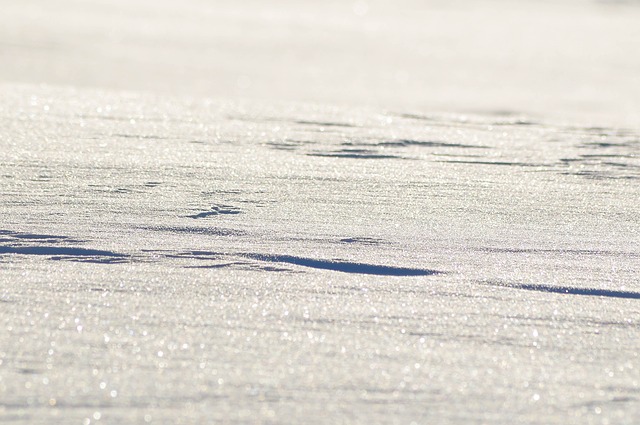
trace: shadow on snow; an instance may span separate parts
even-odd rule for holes
[[[573,295],[594,296],[614,298],[635,299],[640,299],[640,293],[631,291],[623,291],[589,288],[583,288],[563,286],[557,286],[541,284],[511,284],[492,282],[494,283],[487,283],[492,286],[496,286],[508,288],[542,292]]]
[[[398,267],[351,262],[322,260],[288,255],[269,255],[248,253],[241,255],[252,260],[292,264],[299,266],[350,273],[389,276],[428,276],[443,273],[435,270]]]

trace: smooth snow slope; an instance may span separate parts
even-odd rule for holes
[[[640,118],[640,3],[636,0],[564,0],[560,1],[456,0],[328,0],[324,1],[260,0],[0,0],[0,80],[151,91],[194,96],[235,97],[337,103],[353,106],[370,105],[384,109],[474,112],[506,111],[595,125],[637,126]]]
[[[4,88],[1,106],[2,176],[1,293],[1,417],[13,423],[70,423],[98,417],[107,422],[208,423],[220,422],[297,423],[601,423],[633,423],[639,418],[638,311],[640,288],[638,132],[550,126],[502,117],[419,116],[301,105],[245,105],[160,98],[129,94],[30,87]]]
[[[0,420],[12,424],[175,423],[636,424],[640,419],[640,129],[637,125],[637,58],[627,49],[639,41],[631,19],[639,13],[633,3],[506,4],[487,1],[483,10],[462,1],[402,9],[371,2],[314,4],[277,2],[267,9],[202,2],[69,2],[4,2],[0,23]],[[360,46],[353,16],[381,24],[391,44],[362,53],[358,64],[380,65],[382,72],[427,72],[417,85],[385,85],[376,70],[351,85],[350,59]],[[546,66],[509,50],[520,43],[510,39],[482,60],[473,42],[450,54],[446,43],[475,39],[481,46],[513,33],[520,26],[528,41],[523,54],[555,60],[572,76],[537,75]],[[443,38],[426,50],[442,54],[432,70],[421,60],[400,66],[414,33]],[[580,30],[572,40],[534,34],[535,22]],[[474,38],[473,21],[480,12],[494,28]],[[508,66],[515,58],[523,59],[520,77],[535,83],[518,85]],[[447,63],[480,79],[445,79]],[[327,62],[300,58],[316,40]],[[284,42],[294,57],[272,62],[270,52]],[[427,11],[439,11],[438,27],[419,25]],[[203,46],[226,46],[194,66]],[[126,42],[102,39],[108,26]],[[593,41],[590,52],[578,49],[581,39]],[[244,64],[244,78],[234,67]]]

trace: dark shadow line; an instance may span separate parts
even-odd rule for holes
[[[215,215],[225,215],[232,214],[230,215],[239,214],[243,212],[235,207],[227,205],[213,205],[211,210],[192,215],[188,215],[187,217],[196,219],[200,218],[204,218]]]
[[[593,296],[630,299],[640,299],[640,293],[631,291],[621,291],[601,289],[591,288],[582,288],[563,286],[556,286],[541,284],[513,284],[491,283],[487,283],[488,285],[514,289],[552,293],[574,295]]]
[[[207,235],[216,236],[246,236],[247,232],[240,230],[226,228],[214,227],[181,226],[140,226],[139,229],[161,232],[182,233]],[[189,217],[193,219],[193,216]]]
[[[295,124],[310,125],[324,126],[335,127],[354,128],[357,126],[350,124],[345,123],[329,122],[316,121],[302,120],[297,120],[292,122],[297,123]]]
[[[54,256],[50,257],[51,260],[62,261],[78,262],[83,263],[108,264],[116,264],[129,263],[129,257],[118,257],[108,256],[105,258],[97,258],[93,256],[86,256]]]
[[[8,235],[11,237],[19,239],[70,239],[66,236],[51,235],[41,234],[36,234],[16,232],[7,230],[0,230],[0,235]]]
[[[8,236],[5,238],[1,238],[0,242],[7,242],[12,243],[21,242],[22,240],[29,241],[37,241],[41,243],[55,243],[55,244],[63,242],[66,243],[81,243],[86,241],[81,240],[77,239],[73,239],[67,236],[52,235],[44,234],[37,234],[16,232],[7,230],[0,230],[0,235]]]
[[[192,215],[188,215],[187,217],[196,219],[210,217],[208,216],[223,215],[231,215],[240,214],[241,212],[242,211],[228,210],[218,210],[216,211],[212,211],[204,212]]]
[[[247,253],[239,255],[248,258],[261,261],[287,263],[295,265],[319,269],[338,271],[346,273],[365,274],[387,276],[429,276],[443,273],[435,270],[397,267],[342,261],[331,261],[285,255],[267,255],[261,254]]]
[[[128,134],[124,134],[118,133],[120,134],[113,134],[110,136],[115,137],[125,138],[138,139],[145,139],[160,140],[164,140],[168,138],[160,136],[154,135],[142,135]]]
[[[246,266],[246,263],[236,262],[231,262],[227,263],[214,264],[206,265],[192,265],[184,266],[184,268],[189,268],[208,269],[215,269],[228,267],[239,266]]]
[[[494,248],[491,247],[487,248],[480,248],[477,250],[485,252],[506,253],[540,254],[558,254],[581,255],[613,256],[621,256],[629,258],[636,258],[640,257],[640,253],[624,251],[598,250],[580,249],[547,249],[525,248]]]
[[[474,161],[452,160],[445,161],[438,161],[436,162],[447,163],[463,164],[478,165],[485,165],[506,166],[510,166],[531,167],[538,167],[545,166],[542,164],[525,163],[515,162],[491,161]]]
[[[400,156],[379,154],[358,154],[336,153],[308,153],[307,156],[320,157],[346,158],[357,159],[407,159]]]
[[[56,247],[48,246],[26,247],[16,247],[0,246],[0,254],[12,254],[35,255],[59,255],[82,256],[96,256],[117,257],[122,258],[126,257],[125,255],[109,251],[98,250],[73,247]]]
[[[387,242],[378,239],[365,237],[355,237],[353,238],[343,238],[339,240],[340,243],[351,244],[374,245],[379,245],[387,243]]]
[[[432,147],[437,148],[439,147],[446,148],[450,147],[453,148],[486,149],[488,149],[488,146],[473,145],[454,143],[441,142],[431,141],[423,141],[407,139],[401,139],[390,141],[377,143],[376,146],[395,147],[407,147],[411,146],[426,147]]]

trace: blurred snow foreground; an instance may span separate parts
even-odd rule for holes
[[[331,2],[275,2],[268,8],[258,2],[34,1],[0,1],[0,421],[14,424],[89,423],[243,423],[636,424],[640,419],[640,243],[639,10],[636,3],[569,1],[559,5],[497,2]]]

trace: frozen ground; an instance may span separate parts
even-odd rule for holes
[[[269,9],[219,2],[93,2],[0,1],[0,307],[0,422],[15,424],[163,423],[636,424],[640,419],[640,179],[639,76],[638,3],[566,1],[562,4],[463,2],[417,4],[274,2]]]

